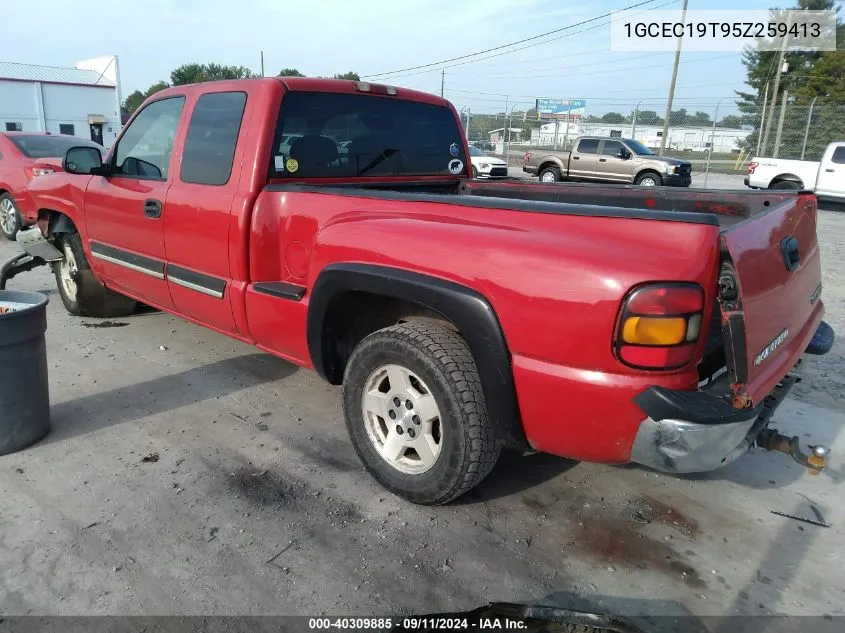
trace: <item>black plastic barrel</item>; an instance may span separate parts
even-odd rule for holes
[[[50,416],[48,374],[45,335],[47,326],[46,311],[48,297],[39,293],[15,291],[0,291],[0,337],[0,455],[11,453],[30,446],[47,435],[50,429]]]

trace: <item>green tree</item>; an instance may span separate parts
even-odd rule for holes
[[[669,118],[669,124],[674,126],[678,126],[687,125],[688,118],[687,110],[684,108],[677,110],[671,110]]]
[[[744,141],[745,147],[753,149],[757,145],[760,135],[760,124],[763,117],[763,105],[766,100],[765,119],[769,118],[769,107],[774,98],[776,104],[772,124],[778,120],[778,114],[784,91],[788,90],[789,94],[798,96],[791,103],[795,106],[803,105],[807,94],[804,89],[809,77],[815,76],[814,70],[818,63],[833,52],[787,51],[784,58],[788,70],[782,72],[777,95],[773,94],[775,76],[780,70],[777,66],[779,50],[760,51],[748,49],[743,53],[743,63],[746,67],[748,91],[737,91],[737,107],[744,116],[744,122],[754,125],[755,129]],[[786,137],[782,139],[782,148],[786,148],[791,153],[794,148],[800,157],[800,146],[803,142],[803,130],[799,130],[800,126],[785,126]],[[793,8],[811,10],[835,10],[838,14],[839,8],[835,0],[798,0]],[[837,38],[841,45],[843,34],[842,21],[837,19]],[[771,144],[774,140],[774,125],[769,132],[767,153],[771,152]],[[777,15],[779,9],[771,9],[773,15]],[[766,87],[768,83],[769,89],[766,99]],[[781,151],[779,157],[786,157]],[[790,111],[787,105],[787,116]]]
[[[350,71],[345,73],[340,73],[333,75],[334,80],[335,79],[349,80],[356,81],[360,81],[360,77],[358,73]]]
[[[305,75],[298,70],[293,68],[283,68],[278,74],[279,77],[305,77]]]
[[[718,127],[736,128],[740,128],[745,122],[744,117],[736,115],[727,115],[717,122]]]
[[[626,123],[627,121],[626,117],[620,113],[614,112],[608,112],[601,117],[601,121],[605,123],[617,124]]]
[[[687,116],[686,125],[695,126],[712,126],[712,121],[709,114],[705,112],[701,111],[697,111],[695,114]]]
[[[121,109],[122,118],[125,119],[132,115],[144,101],[152,95],[171,86],[167,82],[159,81],[152,85],[145,91],[136,90],[128,95],[123,102]]]
[[[664,121],[655,111],[642,110],[637,112],[637,125],[662,125]]]
[[[250,78],[257,76],[249,69],[243,66],[227,65],[222,65],[214,63],[204,64],[191,63],[180,66],[171,72],[171,82],[173,86],[211,81]]]

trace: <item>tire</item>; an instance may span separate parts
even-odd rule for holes
[[[0,196],[0,229],[6,239],[14,241],[19,230],[24,223],[10,193],[2,193]]]
[[[560,182],[562,179],[560,170],[556,167],[552,166],[551,167],[547,167],[541,170],[538,176],[539,177],[539,181],[543,183]]]
[[[473,165],[472,170],[472,177],[476,180],[479,176],[478,170]]]
[[[466,341],[457,333],[439,325],[411,322],[385,328],[366,337],[354,350],[346,368],[343,386],[343,406],[347,429],[356,452],[367,470],[385,488],[411,502],[424,505],[444,504],[460,496],[481,482],[491,471],[500,454],[500,446],[489,421],[477,367]],[[392,448],[396,457],[382,456]],[[429,448],[417,453],[417,446]]]
[[[801,184],[794,181],[788,180],[782,180],[775,183],[769,188],[779,190],[791,190],[796,191],[802,188]]]
[[[69,313],[76,316],[110,318],[127,316],[133,313],[137,304],[135,300],[108,289],[99,282],[91,271],[83,250],[81,239],[77,233],[61,234],[57,247],[65,254],[65,259],[52,265],[58,289],[62,302]]]
[[[639,175],[636,179],[635,184],[641,186],[662,186],[662,179],[660,175],[655,172],[648,171]]]

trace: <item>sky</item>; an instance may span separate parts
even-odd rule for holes
[[[57,0],[40,0],[26,5],[4,0],[4,34],[0,60],[71,67],[76,60],[114,54],[119,57],[123,96],[168,77],[172,68],[191,62],[241,65],[260,71],[260,50],[264,51],[265,73],[274,76],[282,67],[296,68],[307,75],[329,75],[353,70],[363,76],[381,74],[458,57],[575,24],[633,4],[641,0],[463,0],[330,0],[293,2],[289,0],[146,0],[142,2],[103,3],[96,11],[83,8],[87,5]],[[485,55],[447,64],[426,68],[377,77],[373,81],[439,93],[443,79],[444,93],[458,108],[468,107],[475,113],[499,112],[515,106],[517,110],[532,107],[535,97],[587,99],[587,113],[630,112],[638,102],[663,113],[675,53],[611,52],[609,17],[558,34]],[[730,110],[735,89],[742,89],[745,75],[739,52],[682,53],[674,106],[711,112],[721,98],[721,113]],[[766,9],[774,0],[689,0],[689,9]],[[681,0],[654,0],[647,8],[680,9]]]

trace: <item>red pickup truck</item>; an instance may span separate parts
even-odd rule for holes
[[[767,428],[773,411],[791,387],[803,353],[826,354],[834,336],[822,317],[816,198],[804,192],[718,192],[563,184],[480,182],[471,179],[468,151],[455,109],[444,99],[410,90],[360,82],[297,78],[209,82],[167,89],[154,95],[134,115],[105,159],[92,147],[72,148],[63,159],[64,171],[31,181],[25,217],[36,226],[17,237],[25,252],[3,266],[0,282],[32,266],[51,261],[64,306],[73,314],[100,317],[131,313],[137,300],[186,318],[317,372],[333,384],[343,384],[343,408],[351,441],[367,470],[388,489],[418,504],[443,504],[474,487],[490,472],[503,448],[541,451],[579,460],[641,464],[668,472],[706,471],[728,463],[755,445],[787,452],[816,472],[825,465],[825,447],[804,454],[796,441]]]

